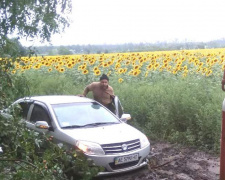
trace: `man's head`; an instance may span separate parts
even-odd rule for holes
[[[107,75],[103,74],[100,78],[101,87],[104,89],[107,89],[108,87],[108,85],[109,79]]]

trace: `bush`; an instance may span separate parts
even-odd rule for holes
[[[193,76],[185,79],[181,79],[177,78],[176,80],[168,78],[157,81],[152,84],[133,84],[131,83],[122,85],[124,86],[119,89],[119,94],[121,94],[121,100],[124,106],[124,109],[132,114],[134,121],[131,123],[136,126],[147,134],[151,138],[162,139],[187,145],[191,145],[208,150],[211,150],[215,152],[219,152],[221,121],[221,106],[223,99],[223,93],[220,86],[220,81],[215,81],[212,79],[195,79]]]
[[[43,179],[49,180],[50,179],[90,179],[98,173],[102,169],[99,167],[91,166],[90,160],[86,159],[83,153],[74,148],[68,149],[65,145],[59,146],[53,143],[52,137],[48,137],[44,134],[37,133],[31,130],[27,129],[24,123],[19,116],[20,108],[10,109],[13,114],[11,118],[6,118],[0,115],[0,145],[5,153],[0,154],[0,179],[7,180],[11,179],[15,180],[28,179],[36,180]],[[1,86],[0,93],[1,97],[0,102],[1,108],[6,107],[18,98],[29,94],[26,77],[22,75],[18,76],[12,76],[6,73],[1,73]]]

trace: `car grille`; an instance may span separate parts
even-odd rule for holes
[[[140,140],[138,139],[134,140],[125,142],[110,144],[107,144],[101,145],[106,155],[112,154],[116,154],[126,152],[133,151],[137,149],[140,149]]]

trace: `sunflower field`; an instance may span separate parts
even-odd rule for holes
[[[196,50],[186,50],[143,52],[115,53],[107,54],[88,54],[61,56],[46,56],[22,57],[13,62],[8,59],[0,59],[2,69],[9,64],[13,67],[7,72],[15,76],[19,76],[26,80],[29,88],[29,93],[23,93],[27,96],[34,95],[59,94],[81,94],[85,86],[92,81],[99,81],[99,77],[104,73],[108,75],[110,80],[109,83],[114,88],[115,94],[119,96],[125,112],[130,113],[133,118],[129,123],[142,131],[151,139],[157,139],[180,143],[197,147],[215,152],[219,152],[220,144],[222,102],[224,97],[221,87],[221,82],[225,66],[225,49],[200,49]],[[87,96],[91,97],[91,93]]]
[[[99,76],[103,72],[109,75],[116,75],[118,78],[118,82],[122,83],[124,80],[128,80],[132,77],[137,77],[143,80],[147,80],[151,78],[151,74],[154,73],[179,75],[185,77],[191,74],[194,74],[198,76],[206,76],[204,77],[221,75],[221,71],[223,71],[225,66],[225,49],[205,49],[203,50],[193,50],[171,51],[142,52],[129,53],[95,54],[59,56],[31,57],[22,57],[20,62],[15,62],[12,73],[19,73],[33,69],[36,70],[41,70],[50,73],[54,71],[62,73],[68,71],[87,76]],[[2,62],[5,59],[0,59]]]

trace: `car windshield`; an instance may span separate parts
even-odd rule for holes
[[[52,105],[54,111],[61,128],[76,128],[88,126],[95,126],[109,124],[120,123],[120,121],[113,115],[103,107],[96,103],[70,103],[66,104],[62,104]]]

